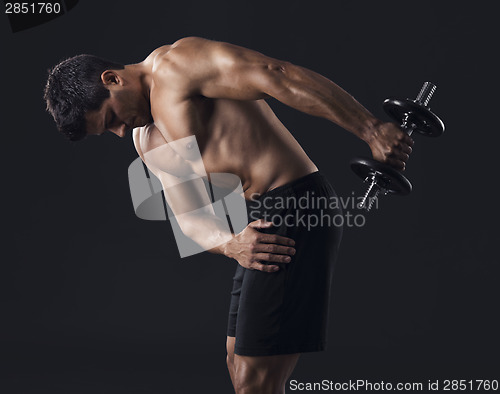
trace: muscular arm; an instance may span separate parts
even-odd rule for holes
[[[198,178],[187,180],[183,180],[181,184],[177,178],[152,166],[150,162],[148,167],[155,170],[154,172],[161,182],[163,187],[165,199],[172,210],[183,233],[199,245],[205,250],[220,254],[227,254],[226,249],[227,242],[231,241],[233,237],[227,224],[215,215],[211,202],[202,179]]]
[[[144,140],[141,147],[140,129],[133,130],[134,144],[143,161],[151,172],[159,179],[162,185],[166,201],[173,213],[183,233],[194,241],[205,250],[210,250],[216,253],[224,254],[223,244],[227,243],[232,237],[228,224],[223,222],[215,214],[212,203],[204,183],[203,178],[193,172],[191,162],[196,160],[201,156],[194,136],[168,143],[161,138],[157,138],[158,130],[155,124],[150,124],[142,130],[142,134],[148,134],[149,138]],[[193,143],[192,149],[186,151],[185,146]]]
[[[175,90],[179,97],[187,98],[201,95],[210,98],[225,98],[243,100],[254,100],[272,97],[293,108],[311,115],[326,118],[354,134],[369,144],[376,159],[388,162],[398,167],[404,167],[404,162],[411,150],[412,139],[392,124],[383,124],[349,94],[329,79],[313,71],[285,61],[274,59],[252,50],[227,43],[212,41],[196,37],[187,37],[176,42],[168,52],[155,62],[155,72],[157,80],[175,81]],[[391,158],[394,153],[402,153],[399,157]],[[401,143],[401,150],[393,149]]]

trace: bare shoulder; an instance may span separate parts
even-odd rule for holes
[[[147,63],[154,64],[155,60],[165,54],[172,48],[171,44],[167,45],[164,45],[155,49],[148,55],[144,61],[144,63]]]
[[[155,123],[151,123],[144,126],[135,128],[133,129],[132,134],[134,146],[137,152],[144,163],[149,167],[153,164],[151,159],[152,155],[152,151],[157,150],[163,145],[167,145],[165,140],[154,124]]]
[[[189,51],[193,51],[198,50],[216,45],[220,42],[204,38],[195,36],[189,36],[180,39],[176,41],[170,46],[170,51],[165,55],[172,54],[176,54],[180,52]]]
[[[164,60],[171,58],[171,53],[178,53],[180,48],[184,50],[197,46],[199,47],[204,42],[210,41],[199,37],[185,37],[176,41],[172,44],[169,44],[158,47],[149,54],[144,61],[144,63],[152,64],[154,69]],[[177,49],[176,52],[172,50]]]
[[[142,160],[153,174],[160,178],[160,174],[166,176],[183,177],[191,175],[194,173],[190,160],[189,154],[191,150],[188,145],[195,137],[191,137],[186,143],[186,139],[168,143],[163,136],[154,123],[151,123],[146,126],[135,128],[132,133],[135,148]],[[194,153],[197,159],[199,154]]]
[[[144,158],[141,146],[141,133],[144,127],[138,127],[133,129],[132,134],[134,146],[137,152],[144,162]]]
[[[150,151],[162,145],[167,143],[167,142],[158,129],[154,123],[150,123],[144,126],[138,127],[133,129],[132,134],[134,145],[139,155],[144,159],[144,154],[146,154]]]
[[[157,52],[153,52],[154,56],[153,69],[153,74],[161,73],[167,69],[171,69],[173,65],[182,65],[183,68],[187,66],[195,66],[199,63],[201,59],[208,60],[207,55],[222,43],[195,36],[191,36],[182,38],[176,41],[171,45],[159,48],[158,48]]]
[[[150,61],[153,83],[150,96],[153,112],[155,107],[159,105],[164,109],[166,104],[164,100],[175,101],[189,97],[195,76],[199,74],[199,68],[203,67],[207,68],[209,63],[207,53],[202,48],[208,40],[198,37],[185,37],[174,42],[173,44],[161,47],[156,50],[148,57]]]

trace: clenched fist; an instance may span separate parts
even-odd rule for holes
[[[407,161],[412,151],[412,147],[414,143],[413,139],[406,133],[401,130],[395,123],[387,122],[382,122],[378,124],[371,130],[370,137],[367,142],[370,147],[374,159],[381,162],[388,164],[399,170],[404,170]]]

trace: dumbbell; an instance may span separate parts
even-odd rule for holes
[[[442,135],[445,129],[444,124],[439,117],[432,112],[428,106],[429,102],[437,87],[432,82],[425,82],[415,100],[408,99],[388,98],[384,101],[383,106],[385,112],[400,124],[401,129],[409,135],[415,131],[425,136],[432,137],[438,137]],[[351,169],[369,185],[358,207],[369,211],[379,194],[388,195],[386,194],[407,195],[412,191],[412,186],[409,180],[397,170],[391,166],[375,160],[363,157],[356,157],[350,161]]]

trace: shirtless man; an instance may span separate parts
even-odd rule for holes
[[[190,159],[178,151],[194,173],[222,173],[236,174],[241,180],[245,199],[251,201],[253,196],[299,195],[308,189],[334,197],[334,191],[290,133],[274,114],[265,100],[272,97],[297,110],[333,121],[368,144],[375,159],[403,170],[411,152],[412,139],[394,124],[378,120],[350,95],[330,80],[308,69],[237,46],[196,37],[188,37],[156,49],[142,62],[124,66],[83,54],[63,61],[50,71],[45,93],[48,108],[61,131],[73,141],[110,131],[122,138],[134,128],[134,142],[140,158],[159,147],[194,137],[203,162]],[[245,229],[237,234],[230,234],[214,220],[207,225],[214,238],[199,235],[200,223],[180,225],[188,236],[211,252],[222,254],[238,261],[238,268],[233,289],[227,341],[227,364],[236,394],[276,394],[285,392],[285,385],[301,353],[324,350],[331,267],[340,239],[341,229],[275,229],[270,221],[252,220]],[[145,160],[146,165],[159,177],[165,188],[176,175],[169,156],[156,155],[155,160]],[[170,205],[176,193],[165,193]]]

